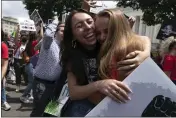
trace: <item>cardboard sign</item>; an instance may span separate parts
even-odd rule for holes
[[[34,23],[35,22],[29,19],[25,19],[19,18],[18,21],[19,21],[20,31],[36,31]]]
[[[104,117],[156,117],[175,117],[176,115],[176,86],[156,64],[151,58],[147,58],[138,68],[134,70],[134,72],[129,75],[123,82],[124,83],[129,86],[133,93],[129,95],[132,99],[126,103],[118,103],[112,100],[111,98],[107,97],[103,100],[91,111],[87,114],[87,117],[99,117],[97,116]]]
[[[30,14],[30,19],[34,21],[36,27],[40,25],[42,23],[40,22],[44,22],[43,21],[39,14],[37,10],[35,9],[31,15]]]
[[[175,36],[176,38],[176,21],[175,23],[176,19],[171,21],[165,21],[162,25],[157,36],[157,39],[162,40],[164,40],[171,36]]]

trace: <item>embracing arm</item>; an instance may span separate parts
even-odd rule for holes
[[[144,36],[143,35],[143,40],[142,38],[144,45],[144,51],[136,51],[129,53],[126,57],[126,59],[117,63],[118,67],[118,70],[127,71],[131,70],[130,71],[139,66],[146,58],[150,57],[151,47],[151,41],[148,37]]]
[[[88,97],[93,93],[97,92],[98,91],[97,82],[94,82],[87,85],[82,85],[82,86],[77,84],[75,75],[71,72],[68,72],[67,75],[68,80],[69,94],[71,99],[74,100],[83,99]]]
[[[118,102],[126,102],[126,100],[130,100],[130,97],[129,99],[128,94],[132,92],[129,87],[122,83],[122,82],[115,80],[111,79],[107,79],[94,82],[90,83],[87,85],[82,85],[82,86],[77,84],[76,79],[76,78],[72,72],[68,72],[67,76],[68,80],[69,94],[71,99],[73,100],[77,100],[87,98],[93,94],[93,93],[98,92],[99,92],[105,95],[110,97],[114,100]]]

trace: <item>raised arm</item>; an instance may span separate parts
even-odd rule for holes
[[[67,77],[68,81],[69,93],[71,99],[74,100],[84,99],[89,97],[90,96],[94,93],[99,91],[100,92],[105,95],[109,96],[110,97],[116,101],[125,102],[126,100],[130,100],[130,99],[127,94],[131,92],[131,90],[125,85],[122,82],[115,80],[110,79],[102,80],[90,83],[87,85],[78,85],[76,79],[75,75],[71,72],[68,72]]]
[[[87,11],[91,11],[90,10],[91,7],[95,8],[96,7],[100,7],[95,5],[97,2],[92,0],[83,0],[81,8]]]
[[[40,26],[40,33],[37,40],[38,40],[38,42],[42,39],[44,35],[43,28],[43,23],[41,23]]]
[[[14,40],[15,42],[15,46],[18,46],[18,41],[20,37],[19,38],[20,31],[19,33],[20,28],[19,30],[19,26],[18,24],[17,28]]]
[[[55,19],[52,23],[48,25],[44,34],[43,39],[42,46],[43,44],[44,49],[49,49],[50,45],[51,47],[52,40],[53,42],[55,32],[57,28],[58,23],[58,19]]]

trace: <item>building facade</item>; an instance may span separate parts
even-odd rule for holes
[[[18,21],[16,18],[8,17],[3,17],[1,21],[2,23],[2,27],[3,31],[8,33],[8,35],[10,35],[17,29]]]
[[[136,21],[133,27],[133,31],[140,35],[147,36],[151,39],[152,45],[152,50],[156,50],[157,47],[159,43],[160,45],[161,40],[157,39],[156,38],[160,29],[161,25],[161,24],[156,25],[152,26],[149,26],[145,24],[144,23],[142,19],[143,13],[141,10],[135,11],[131,8],[120,8],[126,15],[130,16],[134,16],[136,19]]]

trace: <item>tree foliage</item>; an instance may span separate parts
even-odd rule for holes
[[[143,19],[144,23],[146,23],[148,25],[155,25],[161,23],[165,20],[176,19],[176,0],[115,0],[119,2],[118,3],[117,6],[120,7],[125,7],[123,8],[130,7],[134,9],[134,10],[138,10],[140,9],[142,10],[144,14],[143,15]]]
[[[70,12],[70,11],[81,7],[81,1],[83,0],[23,0],[23,4],[27,5],[26,6],[25,8],[29,11],[29,15],[31,15],[31,13],[35,10],[33,9],[37,9],[41,17],[46,24],[48,20],[48,19],[52,19],[54,15],[55,12],[57,12],[57,14],[61,20],[62,13],[66,12]]]

